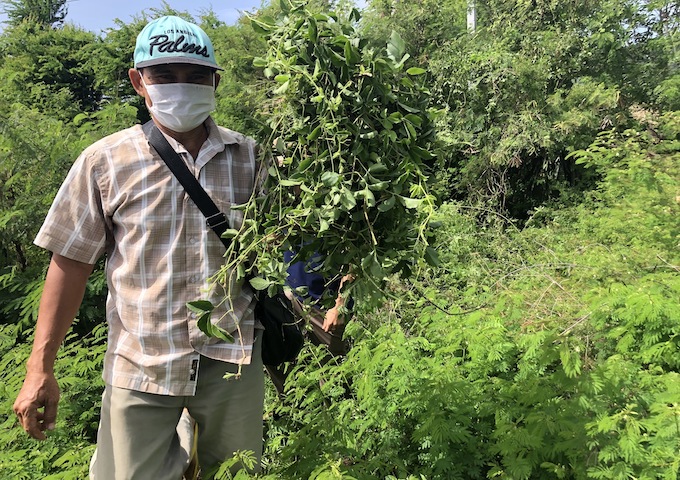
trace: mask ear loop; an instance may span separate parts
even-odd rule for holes
[[[143,78],[143,74],[142,71],[138,70],[137,69],[137,73],[139,74],[140,81],[142,85],[147,92],[147,95],[150,96],[148,92],[148,88]],[[151,108],[148,104],[148,100],[146,97],[144,102],[147,109]]]
[[[145,82],[143,78],[143,73],[141,69],[138,69],[136,70],[139,76],[140,81],[142,85],[146,89],[147,87]]]

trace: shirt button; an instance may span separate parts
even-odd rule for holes
[[[192,244],[196,244],[197,242],[196,238],[195,237],[191,237],[189,240],[190,243]]]

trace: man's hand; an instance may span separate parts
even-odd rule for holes
[[[56,379],[53,373],[42,373],[28,372],[22,388],[14,404],[13,409],[25,431],[32,437],[39,440],[46,440],[45,430],[54,430],[56,421],[58,404],[60,393]]]
[[[39,308],[32,352],[27,362],[27,376],[13,408],[22,426],[31,437],[41,440],[46,439],[44,431],[54,429],[56,420],[59,397],[59,388],[53,372],[53,368],[58,349],[64,339],[81,303],[89,275],[93,269],[93,265],[79,262],[54,253],[48,270]]]
[[[336,326],[343,324],[344,320],[342,315],[339,311],[339,306],[336,306],[326,311],[324,322],[322,327],[324,331],[328,332],[335,329]]]

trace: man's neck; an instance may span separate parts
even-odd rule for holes
[[[167,128],[156,121],[154,121],[157,126],[162,132],[171,137],[181,144],[187,150],[194,160],[196,160],[202,146],[208,138],[208,129],[204,121],[204,123],[194,129],[187,132],[176,132]]]

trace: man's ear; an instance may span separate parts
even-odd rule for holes
[[[135,90],[140,96],[145,97],[145,92],[146,94],[145,88],[141,80],[142,73],[138,70],[131,67],[128,71],[128,75],[132,85]]]

